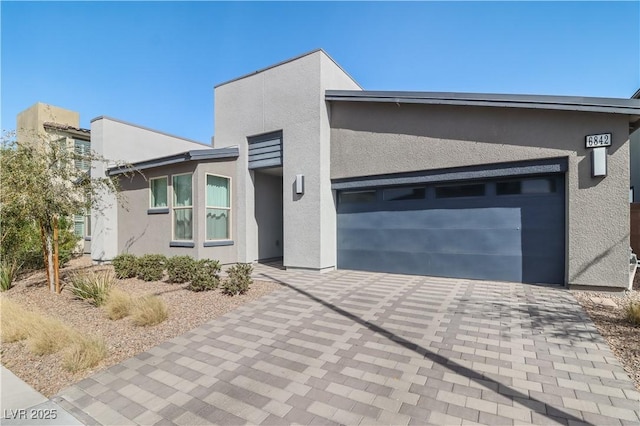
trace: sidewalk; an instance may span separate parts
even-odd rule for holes
[[[0,366],[0,424],[5,425],[65,425],[74,426],[83,424],[70,414],[53,400],[48,399],[19,378],[4,366]]]

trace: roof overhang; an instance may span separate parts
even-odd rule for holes
[[[72,137],[84,140],[90,140],[90,129],[80,128],[74,127],[69,125],[61,124],[53,122],[44,122],[43,126],[46,130],[59,132],[64,133]]]
[[[326,101],[341,102],[368,102],[406,104],[451,105],[466,106],[513,108],[538,109],[603,113],[628,115],[632,130],[638,128],[640,124],[640,99],[634,99],[557,96],[466,93],[432,92],[363,91],[343,90],[326,90],[325,95]]]
[[[106,173],[110,176],[113,176],[152,168],[170,165],[192,161],[200,161],[225,160],[234,159],[239,156],[239,148],[235,146],[233,147],[213,149],[193,150],[168,156],[160,157],[139,162],[134,163],[126,166],[118,166],[109,168]]]

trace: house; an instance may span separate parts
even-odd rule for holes
[[[210,147],[105,117],[96,118],[91,124],[92,146],[108,159],[127,160],[142,173],[130,178],[122,174],[127,168],[113,166],[103,172],[120,178],[127,207],[113,205],[102,218],[94,214],[93,260],[108,261],[119,253],[158,253],[220,259],[224,263],[280,258],[287,269],[315,271],[346,269],[518,282],[547,283],[576,287],[623,289],[629,286],[629,225],[630,133],[640,125],[639,100],[552,96],[366,91],[321,49],[315,51],[215,86],[215,139]],[[114,146],[128,156],[118,159],[110,155]]]
[[[20,141],[30,141],[42,144],[55,143],[61,144],[80,155],[91,152],[91,142],[90,129],[79,128],[79,113],[74,111],[38,102],[18,114],[17,118],[16,139]],[[80,240],[78,244],[78,251],[85,253],[91,253],[91,213],[87,211],[73,215],[73,225],[74,233]],[[75,161],[75,167],[81,170],[88,171],[90,167],[90,162],[79,159]]]

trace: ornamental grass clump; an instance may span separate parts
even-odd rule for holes
[[[634,325],[639,326],[640,324],[640,301],[632,301],[626,306],[625,311],[627,320]]]
[[[137,262],[137,277],[145,281],[158,281],[162,279],[167,261],[167,259],[164,255],[156,254],[148,254],[140,257]]]
[[[77,336],[64,351],[63,356],[63,367],[70,372],[76,372],[93,367],[106,357],[107,353],[107,347],[104,339],[100,338],[87,337]]]
[[[239,263],[227,269],[227,276],[222,285],[222,290],[224,294],[231,295],[244,294],[249,290],[250,286],[253,282],[251,276],[253,269],[252,265],[247,263]]]
[[[201,259],[195,263],[195,269],[190,283],[188,289],[195,292],[212,290],[218,288],[220,280],[219,275],[221,268],[219,261],[210,259]]]
[[[136,299],[133,305],[131,316],[133,323],[138,326],[150,326],[158,324],[162,322],[168,318],[168,310],[166,305],[162,299],[153,295],[148,295]]]
[[[110,292],[107,298],[104,308],[109,319],[116,320],[126,317],[131,313],[133,302],[131,295],[117,288],[113,288]]]
[[[82,299],[87,301],[94,306],[100,306],[104,304],[114,282],[114,278],[110,271],[100,271],[96,272],[92,271],[87,273],[82,272],[71,275],[68,290],[77,298]]]
[[[137,275],[138,269],[137,257],[134,255],[125,253],[116,256],[112,261],[112,264],[114,268],[115,276],[119,279],[126,279],[135,277]]]
[[[191,281],[194,275],[196,268],[196,262],[191,256],[173,256],[167,260],[167,270],[169,281],[173,283],[185,283]]]
[[[20,270],[20,265],[17,260],[7,260],[3,259],[0,263],[0,291],[6,291],[12,288],[15,280]]]

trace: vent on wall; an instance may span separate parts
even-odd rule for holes
[[[278,167],[282,166],[282,131],[277,131],[248,138],[248,168],[251,169]]]

